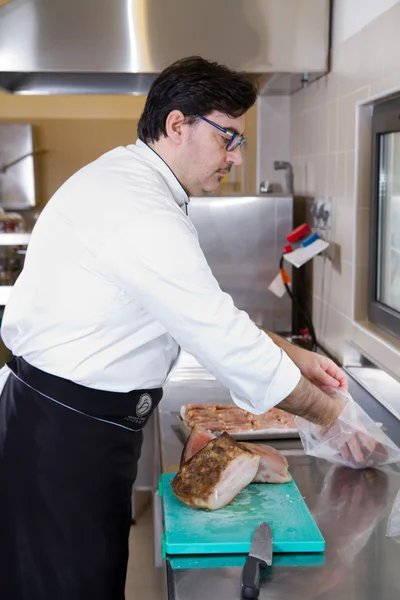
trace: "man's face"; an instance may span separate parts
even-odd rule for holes
[[[213,126],[200,119],[190,126],[189,134],[181,150],[180,170],[183,174],[182,183],[192,196],[199,195],[205,192],[212,192],[216,191],[222,180],[234,165],[242,165],[241,147],[227,152],[226,147],[230,138]],[[245,121],[244,115],[237,118],[231,118],[225,114],[214,111],[205,117],[224,128],[239,134],[243,136]]]

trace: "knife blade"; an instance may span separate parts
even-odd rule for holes
[[[258,598],[260,591],[260,570],[272,565],[272,541],[273,543],[272,531],[267,523],[263,522],[258,526],[253,535],[250,551],[242,571],[241,582],[241,590],[243,598]]]

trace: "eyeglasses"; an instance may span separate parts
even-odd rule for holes
[[[225,149],[228,151],[233,151],[239,147],[243,146],[246,142],[247,138],[228,129],[226,129],[203,116],[195,114],[195,117],[201,119],[225,134],[229,139]]]

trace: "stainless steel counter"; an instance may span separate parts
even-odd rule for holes
[[[400,487],[400,466],[377,470],[356,471],[335,467],[325,461],[306,457],[298,440],[270,442],[286,455],[292,474],[326,541],[325,555],[294,555],[276,556],[275,564],[264,575],[260,598],[267,600],[378,600],[397,600],[400,596],[400,540],[385,537],[387,521],[395,496]],[[178,372],[165,388],[164,397],[158,411],[162,471],[171,471],[177,468],[182,448],[182,440],[174,417],[171,413],[187,402],[231,402],[229,393],[213,379],[195,368],[191,371]],[[204,600],[208,599],[229,600],[240,598],[240,567],[173,569],[167,560],[166,571],[169,600]],[[400,444],[400,422],[352,379],[349,388],[354,398],[377,420],[383,423],[385,430],[396,443]]]

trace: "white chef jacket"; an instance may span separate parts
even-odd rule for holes
[[[284,399],[298,383],[301,373],[285,353],[241,311],[235,307],[230,296],[221,290],[209,267],[199,244],[197,234],[184,209],[188,201],[187,194],[165,162],[141,140],[134,145],[115,148],[80,170],[65,182],[48,202],[35,225],[28,248],[23,270],[15,284],[5,310],[1,331],[4,342],[13,353],[39,369],[91,388],[119,392],[163,386],[177,359],[181,347],[192,355],[229,390],[236,404],[254,413],[264,412]]]

